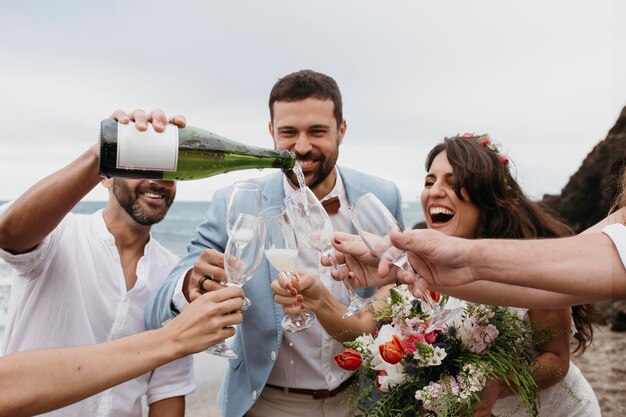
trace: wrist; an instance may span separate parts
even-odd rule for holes
[[[184,344],[176,334],[176,326],[170,322],[158,329],[154,330],[157,340],[155,344],[155,351],[159,358],[159,360],[163,360],[167,363],[185,356],[193,352],[187,352]]]

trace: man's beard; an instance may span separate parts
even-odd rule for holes
[[[324,155],[312,151],[304,155],[296,153],[296,160],[311,160],[319,163],[318,169],[305,174],[305,184],[311,189],[313,189],[325,180],[335,168],[336,162],[338,158],[338,151],[337,149],[329,155],[328,158]],[[294,172],[292,169],[284,169],[283,171],[291,184],[299,189],[300,185]]]
[[[129,187],[127,183],[122,180],[114,179],[113,184],[112,191],[119,204],[139,225],[150,226],[159,222],[164,218],[174,200],[175,192],[167,188],[156,186],[139,186],[134,191]],[[160,194],[164,200],[165,204],[156,208],[149,207],[149,208],[144,207],[138,200],[140,195],[146,192],[152,192]],[[151,203],[147,202],[148,206]]]

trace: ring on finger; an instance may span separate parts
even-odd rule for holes
[[[213,277],[209,275],[203,275],[198,282],[198,288],[202,291],[206,292],[206,291],[203,286],[204,282],[207,280],[213,280]]]

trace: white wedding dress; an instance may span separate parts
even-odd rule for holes
[[[570,361],[568,373],[561,382],[543,390],[539,391],[539,417],[601,417],[601,412],[597,398],[591,386],[579,369],[575,364]],[[495,404],[491,414],[497,417],[529,417],[526,407],[520,403],[518,396],[512,396],[499,400]],[[450,297],[447,307],[461,306],[466,302]],[[519,308],[509,308],[513,311],[528,320],[527,310]]]

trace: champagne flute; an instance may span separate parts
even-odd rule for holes
[[[381,201],[373,193],[367,193],[360,197],[349,206],[349,213],[351,220],[364,242],[371,251],[379,257],[392,246],[389,235],[391,231],[402,231],[401,226]],[[461,308],[451,309],[443,309],[433,300],[428,291],[424,290],[419,281],[415,272],[408,261],[406,252],[402,252],[400,256],[393,260],[393,264],[403,270],[412,273],[416,278],[416,282],[423,295],[423,300],[429,307],[431,314],[431,321],[425,332],[429,333],[444,323],[462,310]]]
[[[290,221],[284,208],[279,206],[272,206],[262,210],[261,215],[266,222],[267,232],[267,237],[265,247],[265,256],[272,266],[290,278],[298,255],[298,247],[294,229]],[[310,328],[316,319],[315,314],[310,311],[303,311],[293,315],[285,315],[281,321],[281,325],[284,330],[291,332],[298,332]]]
[[[226,285],[241,287],[255,274],[260,264],[262,258],[266,235],[265,222],[260,217],[242,213],[238,217],[234,225],[224,253],[224,269],[227,280]],[[227,346],[223,341],[206,350],[206,352],[231,359],[235,359],[239,356]],[[242,310],[245,310],[250,307],[251,302],[246,296]]]
[[[234,224],[240,213],[250,214],[254,216],[258,215],[261,210],[261,204],[262,198],[260,186],[255,183],[244,181],[239,181],[234,183],[230,196],[227,208],[226,217],[226,227],[228,235],[230,236],[233,229]]]
[[[331,242],[333,233],[332,222],[319,200],[310,189],[309,187],[304,187],[294,192],[284,199],[285,206],[290,219],[294,226],[298,234],[304,238],[308,246],[320,252],[324,256],[328,256],[336,269],[337,263]],[[358,311],[368,306],[376,300],[373,297],[367,298],[360,297],[354,290],[347,280],[342,280],[350,298],[350,303],[347,310],[342,317],[345,318],[349,317]]]

